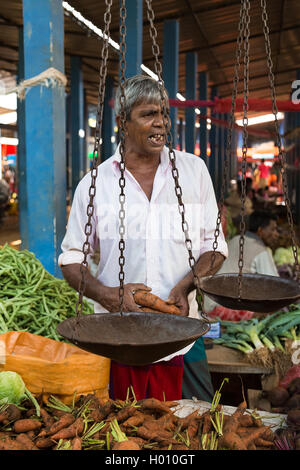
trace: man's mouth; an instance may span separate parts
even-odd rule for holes
[[[153,134],[148,137],[148,139],[152,144],[157,145],[162,145],[160,144],[164,143],[164,134]]]

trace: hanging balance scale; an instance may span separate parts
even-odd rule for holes
[[[125,275],[124,270],[125,259],[124,255],[125,245],[124,237],[125,197],[124,189],[125,185],[125,125],[126,121],[124,88],[126,63],[125,59],[126,45],[125,40],[126,30],[125,21],[126,15],[125,0],[121,0],[120,17],[120,87],[121,91],[120,102],[121,107],[120,120],[120,177],[119,181],[120,191],[119,200],[120,204],[119,217],[119,248],[120,252],[119,261],[119,285],[120,313],[98,313],[86,315],[82,315],[83,297],[86,282],[85,278],[88,267],[87,257],[90,252],[89,236],[91,232],[91,220],[94,210],[94,198],[96,191],[97,168],[101,145],[101,134],[108,52],[109,30],[111,19],[111,11],[112,0],[106,0],[106,11],[104,17],[105,26],[101,59],[99,93],[97,112],[97,123],[95,131],[95,142],[89,194],[90,198],[87,210],[88,220],[85,227],[86,240],[83,245],[84,258],[80,267],[81,279],[78,291],[79,295],[76,307],[76,316],[68,319],[59,324],[57,329],[59,334],[83,350],[112,359],[118,362],[129,365],[145,365],[159,360],[189,345],[202,336],[210,329],[210,324],[207,318],[202,314],[202,319],[198,319],[162,313],[132,312],[123,312],[124,282]],[[147,8],[147,14],[150,26],[150,35],[153,43],[152,48],[155,59],[155,67],[161,95],[161,103],[166,129],[166,139],[169,150],[169,157],[172,167],[172,175],[175,182],[175,192],[178,199],[178,206],[182,221],[182,227],[185,237],[185,242],[189,256],[189,264],[193,273],[196,290],[200,294],[199,280],[195,272],[195,260],[192,254],[192,243],[189,237],[181,189],[178,178],[178,172],[175,162],[175,154],[172,148],[172,138],[170,130],[170,122],[168,114],[161,65],[158,59],[159,53],[159,47],[156,41],[157,32],[154,23],[154,13],[152,7],[152,0],[146,0]]]
[[[276,135],[276,145],[278,149],[281,166],[280,170],[282,181],[283,192],[290,232],[297,276],[297,281],[290,280],[274,276],[243,273],[243,263],[245,236],[245,210],[246,188],[247,140],[248,135],[247,130],[248,120],[247,115],[248,107],[249,58],[250,14],[250,0],[241,0],[239,28],[236,50],[236,60],[233,84],[232,100],[229,129],[225,155],[224,172],[219,210],[215,234],[214,251],[216,250],[222,211],[224,201],[225,185],[228,179],[228,162],[231,151],[231,138],[235,120],[234,115],[236,105],[237,87],[239,79],[239,71],[242,54],[242,45],[244,54],[243,109],[243,128],[241,213],[239,248],[238,273],[218,274],[200,279],[200,285],[202,292],[219,304],[228,308],[236,310],[246,310],[261,313],[267,313],[274,312],[295,302],[300,299],[298,251],[290,202],[288,193],[285,152],[282,146],[277,116],[278,110],[276,101],[268,23],[268,18],[266,8],[266,0],[260,0],[262,12],[262,19],[270,87]]]

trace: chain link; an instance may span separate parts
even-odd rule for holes
[[[269,32],[268,21],[268,16],[266,6],[266,0],[262,0],[260,1],[262,13],[263,31],[265,40],[265,45],[267,60],[268,75],[270,86],[272,105],[272,112],[274,115],[274,120],[276,136],[275,144],[278,148],[278,152],[279,160],[281,165],[280,169],[284,199],[287,211],[287,217],[291,235],[292,247],[295,263],[296,278],[300,283],[300,275],[298,257],[298,249],[294,226],[291,204],[288,192],[288,186],[286,170],[287,164],[285,151],[282,145],[279,124],[277,117],[278,112],[277,101],[276,103],[275,80],[273,70]]]
[[[125,258],[124,254],[125,248],[125,242],[124,238],[125,232],[125,226],[124,222],[125,216],[125,194],[124,190],[125,186],[125,178],[124,174],[125,170],[125,135],[126,117],[125,108],[126,100],[124,88],[126,79],[125,75],[126,67],[126,26],[125,22],[126,18],[126,11],[125,0],[121,0],[120,17],[121,20],[120,25],[120,78],[119,82],[120,90],[120,126],[119,130],[120,142],[120,157],[119,168],[120,172],[119,185],[120,189],[119,200],[120,207],[119,214],[119,222],[120,220],[119,231],[120,238],[119,243],[119,249],[120,253],[119,258],[119,283],[120,313],[123,314],[124,292],[124,287],[125,271],[124,273]]]
[[[242,47],[244,36],[244,28],[245,18],[244,5],[242,1],[240,8],[240,16],[238,28],[239,33],[237,38],[236,51],[236,61],[234,71],[233,87],[232,94],[231,107],[229,119],[229,126],[226,145],[224,164],[224,170],[222,182],[220,198],[217,219],[214,235],[213,252],[211,259],[211,270],[212,270],[215,262],[217,247],[218,249],[218,239],[220,232],[221,218],[223,210],[225,197],[225,193],[228,176],[229,162],[232,158],[236,158],[236,156],[232,154],[232,136],[235,123],[235,117],[236,103],[239,79],[240,62],[242,55]]]
[[[104,21],[105,27],[104,32],[104,36],[101,53],[101,60],[99,74],[100,78],[99,83],[95,135],[95,140],[93,152],[91,175],[91,182],[89,190],[89,200],[87,208],[87,217],[88,217],[84,232],[86,237],[82,249],[84,258],[80,266],[81,277],[78,290],[79,294],[76,306],[77,321],[82,312],[83,306],[83,297],[86,285],[86,275],[88,268],[88,256],[90,252],[90,246],[89,237],[92,232],[92,218],[94,214],[94,199],[96,192],[96,183],[98,172],[98,165],[100,162],[102,127],[104,101],[107,70],[108,49],[110,34],[111,12],[112,0],[105,0],[106,6],[106,10],[104,16]]]
[[[244,99],[243,106],[243,133],[242,156],[242,166],[241,195],[241,216],[240,227],[239,250],[239,256],[238,265],[239,269],[238,280],[238,299],[241,299],[242,293],[242,272],[244,264],[244,255],[245,233],[246,228],[245,217],[246,186],[246,172],[247,162],[248,140],[248,133],[247,129],[248,123],[248,109],[249,81],[249,50],[250,46],[249,42],[250,34],[250,0],[243,0],[244,10],[244,59],[243,63],[244,65],[244,76],[243,95]]]
[[[169,160],[171,164],[172,170],[171,169],[173,179],[175,184],[175,192],[178,202],[178,208],[181,219],[181,224],[185,239],[185,245],[188,252],[189,260],[189,265],[192,271],[193,275],[194,284],[196,288],[196,293],[202,304],[202,310],[201,315],[206,321],[210,321],[205,315],[203,307],[203,295],[200,286],[200,282],[197,274],[195,268],[196,261],[192,252],[192,241],[189,236],[189,227],[185,217],[185,206],[182,197],[182,189],[179,182],[179,173],[176,164],[176,158],[172,143],[171,125],[168,107],[166,102],[167,96],[162,77],[162,66],[159,60],[159,56],[160,50],[157,41],[157,31],[154,24],[154,14],[152,6],[152,0],[146,0],[147,8],[147,16],[150,26],[150,36],[152,40],[152,50],[155,60],[155,71],[158,77],[158,81],[161,97],[161,106],[166,135],[166,144],[168,148],[169,156]]]

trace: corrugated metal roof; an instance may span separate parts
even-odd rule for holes
[[[235,54],[235,48],[239,16],[240,0],[153,0],[152,4],[155,14],[158,37],[161,53],[163,52],[163,24],[166,19],[176,18],[179,22],[180,37],[179,54],[179,91],[185,95],[185,59],[187,51],[196,51],[198,58],[198,71],[208,71],[209,85],[217,85],[220,98],[231,96]],[[300,17],[299,0],[267,0],[269,25],[277,95],[278,99],[289,99],[291,87],[300,63]],[[69,17],[65,15],[65,61],[66,73],[69,78],[71,54],[82,56],[85,89],[87,98],[90,103],[96,103],[98,91],[98,76],[101,41],[77,24]],[[17,74],[18,56],[18,27],[22,25],[22,0],[11,0],[7,2],[1,2],[0,9],[0,70],[13,74]],[[270,98],[266,69],[266,61],[259,0],[251,0],[250,49],[250,97]],[[97,0],[70,0],[69,3],[97,26],[103,29],[104,21],[105,2]],[[144,25],[143,38],[143,63],[154,70],[154,65],[146,11],[146,4],[144,1],[143,14]],[[111,37],[118,42],[119,38],[119,0],[114,0],[112,8]],[[118,78],[118,53],[110,47],[108,73]]]

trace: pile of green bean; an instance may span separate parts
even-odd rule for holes
[[[0,250],[0,334],[10,331],[26,331],[57,340],[62,340],[56,330],[57,325],[66,319],[76,315],[76,305],[79,294],[64,281],[53,276],[47,271],[33,253],[26,250],[18,251],[6,244]],[[93,304],[84,298],[82,314],[93,313]]]

